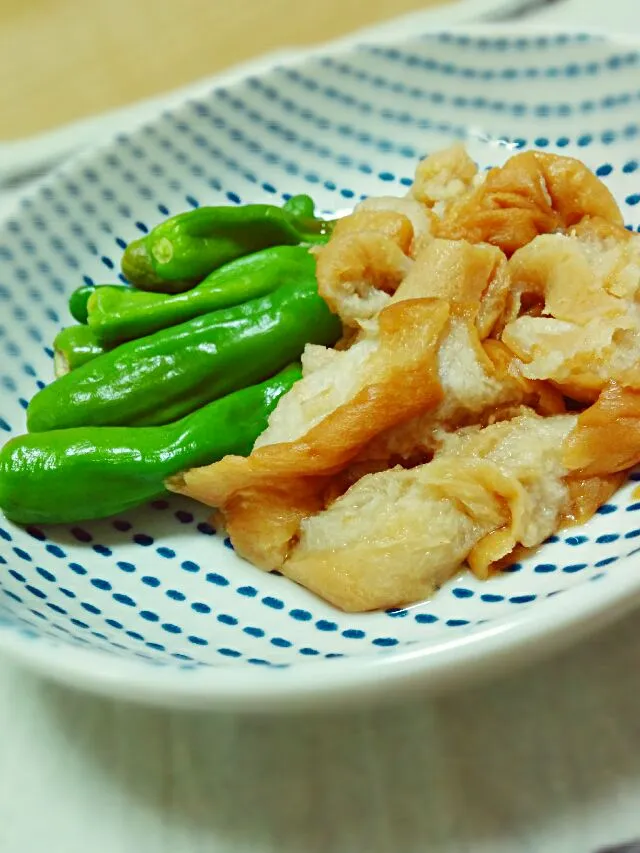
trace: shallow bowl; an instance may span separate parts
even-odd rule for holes
[[[53,376],[51,342],[60,326],[69,323],[66,304],[69,293],[82,282],[114,280],[124,246],[168,215],[203,204],[281,201],[291,193],[310,192],[325,212],[343,212],[364,196],[406,192],[419,156],[462,139],[482,168],[501,163],[516,149],[530,148],[578,156],[597,172],[616,195],[630,229],[639,226],[638,146],[640,89],[640,49],[582,33],[478,30],[434,33],[412,40],[322,52],[229,87],[216,89],[55,173],[26,199],[0,229],[0,437],[23,432],[27,400]],[[344,615],[282,577],[264,574],[236,557],[226,541],[210,527],[206,507],[173,497],[107,521],[58,527],[17,527],[0,517],[0,649],[57,680],[109,695],[172,706],[267,710],[388,698],[410,689],[443,690],[537,656],[576,639],[629,610],[640,598],[640,513],[632,479],[585,527],[561,531],[527,560],[483,584],[464,571],[432,599],[414,607],[386,613]]]

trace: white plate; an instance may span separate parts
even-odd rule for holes
[[[66,296],[85,279],[104,281],[115,277],[123,245],[166,216],[197,204],[280,200],[289,193],[311,192],[325,211],[345,210],[364,194],[404,193],[419,156],[461,138],[482,166],[497,165],[522,146],[577,155],[598,172],[617,196],[629,226],[638,227],[637,115],[640,98],[640,49],[580,33],[507,32],[476,28],[323,54],[215,90],[54,174],[0,230],[0,429],[8,437],[23,431],[25,403],[52,374],[50,343],[61,324],[68,324]],[[482,584],[464,572],[426,603],[394,613],[344,615],[281,577],[266,575],[238,559],[206,525],[206,509],[175,498],[113,520],[81,525],[24,530],[0,519],[0,648],[55,679],[105,694],[166,705],[266,710],[390,697],[411,688],[439,691],[535,657],[585,634],[636,605],[640,590],[635,554],[640,545],[640,511],[631,482],[584,528],[565,531],[512,571]]]

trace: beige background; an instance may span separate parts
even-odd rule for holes
[[[272,49],[320,42],[415,9],[440,5],[448,0],[309,0],[98,0],[0,0],[0,139],[13,139],[176,87]]]

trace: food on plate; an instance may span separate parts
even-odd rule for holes
[[[611,382],[602,392],[595,403],[580,414],[575,428],[564,445],[564,461],[571,469],[586,477],[599,477],[622,472],[640,463],[640,387],[625,387],[616,382]]]
[[[54,353],[54,370],[56,377],[62,376],[92,360],[105,352],[100,342],[90,328],[85,325],[74,325],[62,329],[54,339],[53,345]]]
[[[331,223],[313,216],[313,203],[308,196],[292,198],[281,208],[274,205],[258,204],[239,206],[201,207],[189,212],[176,215],[162,222],[145,235],[127,246],[122,259],[122,269],[128,280],[139,289],[171,293],[188,290],[220,266],[245,255],[273,246],[325,242],[331,230]]]
[[[324,250],[318,252],[317,280],[320,294],[347,327],[357,327],[378,313],[411,269],[412,263],[409,253],[413,238],[413,226],[404,214],[391,211],[360,210],[337,224],[333,238]]]
[[[341,480],[347,484],[356,472],[385,468],[394,462],[425,462],[435,448],[437,431],[448,424],[477,423],[483,412],[492,412],[500,405],[516,406],[537,399],[536,384],[508,374],[496,352],[495,363],[483,348],[477,324],[486,333],[506,300],[504,269],[507,263],[498,248],[435,240],[423,250],[427,275],[409,276],[359,340],[343,351],[308,348],[303,359],[304,377],[281,402],[248,459],[225,459],[207,471],[192,471],[172,482],[171,487],[221,510],[237,550],[265,569],[280,569],[298,533],[291,518],[303,518],[323,507],[336,486],[336,478],[329,476],[342,467]],[[551,389],[546,395],[553,411],[563,411],[561,398]],[[492,313],[482,313],[474,307],[485,290]],[[284,501],[287,509],[279,515],[276,508]]]
[[[337,222],[318,219],[312,198],[296,195],[284,204],[201,208],[170,218],[126,248],[122,266],[133,286],[84,286],[73,293],[68,307],[80,325],[62,330],[55,342],[57,372],[67,373],[35,395],[26,412],[30,435],[9,440],[0,454],[0,505],[8,516],[21,523],[73,521],[120,512],[171,489],[211,506],[238,553],[263,570],[277,570],[347,612],[404,606],[429,596],[464,565],[484,579],[537,546],[562,526],[583,523],[613,494],[640,457],[640,241],[625,228],[615,200],[602,182],[577,160],[547,153],[523,152],[483,174],[460,145],[422,160],[408,194],[365,199]],[[103,487],[87,497],[86,484],[96,474]]]
[[[130,288],[99,286],[90,297],[87,306],[87,323],[103,345],[111,347],[122,342],[142,337],[211,312],[243,303],[268,294],[285,284],[315,279],[315,261],[306,246],[277,246],[239,258],[217,269],[191,290],[176,294],[151,293]]]
[[[119,285],[115,284],[109,285],[84,284],[73,291],[69,299],[68,304],[69,312],[76,322],[85,325],[88,323],[88,304],[91,297],[97,290],[103,287],[108,287],[112,290],[117,290],[130,292],[132,289],[126,285]]]
[[[326,509],[301,521],[297,543],[281,568],[281,572],[349,612],[408,605],[429,596],[467,561],[476,574],[487,577],[490,566],[510,554],[516,546],[533,547],[553,533],[569,501],[569,492],[563,481],[562,442],[575,424],[576,416],[560,415],[543,418],[526,409],[522,415],[483,428],[471,427],[441,436],[440,447],[430,462],[408,469],[398,467],[364,476]]]
[[[298,534],[302,519],[323,509],[327,494],[352,460],[380,432],[436,404],[442,397],[437,371],[436,352],[450,312],[445,301],[421,300],[389,306],[381,313],[375,336],[352,346],[350,350],[329,352],[309,369],[308,361],[303,362],[304,377],[270,427],[265,440],[259,441],[248,458],[227,456],[214,468],[188,471],[169,482],[171,488],[219,509],[237,551],[263,569],[280,569]]]
[[[300,357],[307,341],[331,346],[340,335],[340,325],[318,294],[314,278],[286,284],[266,296],[203,316],[124,344],[61,377],[32,397],[27,412],[28,430],[34,432],[81,426],[154,425],[169,423],[222,396],[265,379]]]
[[[247,454],[279,397],[301,377],[299,368],[286,365],[298,360],[308,340],[331,346],[341,334],[341,325],[317,293],[314,257],[300,241],[307,233],[311,242],[325,241],[334,224],[316,218],[313,199],[295,195],[276,213],[262,205],[262,221],[254,205],[240,209],[245,215],[218,213],[221,226],[217,260],[234,240],[235,259],[211,272],[211,252],[203,280],[193,280],[191,291],[177,294],[144,292],[131,285],[83,285],[71,294],[68,311],[81,324],[61,330],[54,342],[55,372],[60,378],[33,399],[27,417],[33,433],[7,442],[0,457],[0,506],[15,522],[43,521],[55,523],[104,517],[125,510],[165,491],[163,479],[183,468],[215,461],[226,454]],[[294,241],[249,253],[251,232],[258,242],[281,232],[290,235],[292,223],[299,229]],[[175,264],[189,265],[204,244],[184,239],[173,244]],[[184,223],[191,229],[195,217],[184,215],[171,233],[185,236]],[[90,491],[87,486],[97,476],[104,488]],[[199,236],[216,244],[214,232]]]
[[[624,471],[640,460],[638,351],[636,293],[640,280],[640,242],[622,226],[622,217],[609,191],[580,161],[527,151],[482,177],[461,147],[426,158],[406,199],[368,199],[337,224],[327,245],[314,247],[319,291],[342,321],[345,333],[337,350],[308,345],[302,358],[303,378],[280,400],[249,457],[231,457],[169,478],[169,488],[212,506],[239,554],[265,570],[278,570],[344,610],[359,611],[410,604],[429,595],[465,564],[484,578],[518,554],[538,546],[561,525],[585,522],[620,484]],[[602,451],[605,434],[615,420],[616,447]]]
[[[461,143],[436,152],[425,158],[418,164],[409,196],[415,199],[428,209],[451,202],[462,197],[466,197],[481,181],[477,166]]]
[[[485,179],[479,186],[457,196],[447,205],[441,218],[436,222],[435,231],[437,236],[453,239],[463,239],[473,243],[487,242],[499,247],[509,256],[539,235],[551,233],[575,226],[587,217],[600,217],[615,225],[623,225],[622,216],[612,195],[602,182],[580,161],[547,153],[529,151],[513,156],[503,167],[490,170]]]
[[[33,433],[11,439],[0,451],[0,503],[7,517],[18,523],[72,522],[120,513],[165,494],[164,479],[188,466],[206,464],[227,454],[244,454],[249,453],[256,438],[266,426],[268,416],[281,396],[300,378],[300,366],[292,365],[261,384],[242,389],[202,407],[176,422],[161,426],[143,427],[80,427],[44,433]]]
[[[608,382],[615,381],[624,386],[640,387],[640,313],[637,300],[640,295],[640,241],[625,228],[596,219],[586,221],[566,233],[540,236],[514,254],[509,263],[511,285],[511,304],[501,338],[522,364],[521,372],[525,377],[550,381],[570,398],[585,402],[595,401]],[[523,314],[522,305],[529,306]]]

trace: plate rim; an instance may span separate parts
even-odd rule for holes
[[[568,616],[565,607],[572,590],[489,624],[422,649],[418,641],[412,649],[385,650],[377,655],[364,655],[330,660],[304,661],[284,668],[225,665],[198,668],[165,666],[127,659],[98,650],[66,646],[60,655],[60,646],[43,638],[23,638],[11,627],[0,627],[0,653],[10,656],[31,671],[53,681],[106,698],[124,700],[135,704],[177,709],[265,713],[328,709],[364,703],[383,704],[414,694],[433,696],[465,687],[540,661],[615,623],[640,605],[640,579],[627,572],[616,584],[613,574],[582,589]],[[611,587],[604,598],[601,593],[603,585]]]

